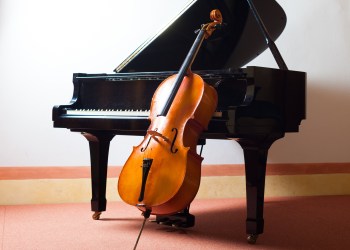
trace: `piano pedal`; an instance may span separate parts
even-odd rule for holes
[[[193,227],[195,223],[195,216],[187,212],[179,212],[179,213],[172,215],[167,215],[163,216],[157,215],[155,220],[152,220],[152,222],[156,222],[157,224],[169,226],[177,228],[186,228]]]
[[[175,220],[174,222],[173,220],[171,226],[175,228],[187,228],[189,227],[188,224],[183,222],[184,221],[179,220]]]
[[[158,217],[157,215],[155,222],[160,225],[162,225],[171,226],[172,222],[169,218],[165,217],[166,218],[161,217],[163,218],[158,218]]]

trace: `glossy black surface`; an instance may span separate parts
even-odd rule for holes
[[[138,51],[136,56],[124,66],[120,65],[116,68],[116,72],[128,72],[161,71],[178,70],[180,67],[196,37],[195,30],[200,28],[201,24],[210,22],[209,15],[210,11],[214,9],[219,9],[222,13],[226,28],[215,31],[211,37],[204,42],[192,67],[193,70],[200,70],[235,69],[243,66],[253,59],[268,47],[264,37],[245,0],[197,0],[190,8],[181,15],[178,19],[147,46],[142,51]],[[272,39],[276,40],[283,30],[286,24],[286,16],[283,10],[275,0],[255,0],[254,3]]]
[[[64,127],[74,129],[97,129],[110,130],[116,133],[126,131],[131,134],[138,134],[143,135],[148,127],[149,122],[147,117],[133,117],[105,116],[83,116],[67,115],[65,111],[73,109],[96,109],[149,110],[151,101],[153,94],[161,81],[175,72],[160,72],[156,74],[152,73],[110,74],[93,75],[85,74],[75,74],[73,79],[74,87],[74,95],[70,105],[63,105],[54,107],[53,112],[54,127]],[[233,73],[221,71],[208,71],[201,74],[206,81],[213,84],[220,83],[217,89],[223,92],[231,91],[232,95],[220,98],[218,110],[226,110],[228,105],[233,106],[240,106],[246,97],[246,90],[248,86],[246,75],[242,73]]]
[[[305,116],[305,76],[304,72],[287,71],[257,67],[249,67],[236,72],[218,71],[211,71],[197,72],[208,82],[215,86],[219,97],[217,109],[224,115],[220,118],[212,118],[208,129],[203,136],[209,138],[239,137],[241,135],[260,133],[263,128],[269,129],[264,133],[279,132],[296,132],[301,121]],[[78,130],[109,130],[113,133],[143,135],[149,126],[149,120],[145,117],[121,117],[112,115],[108,116],[85,116],[67,115],[66,111],[72,109],[122,109],[145,110],[149,108],[153,94],[160,82],[174,72],[160,72],[157,74],[151,73],[109,74],[75,74],[73,79],[74,87],[74,95],[70,105],[63,105],[54,107],[53,112],[54,127],[60,127]],[[250,117],[249,122],[244,121]]]

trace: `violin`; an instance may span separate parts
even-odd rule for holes
[[[217,94],[215,89],[204,81],[201,77],[191,71],[191,66],[197,54],[204,39],[208,38],[216,28],[222,24],[222,16],[219,10],[213,10],[210,14],[211,22],[202,26],[178,73],[169,77],[158,86],[152,98],[149,118],[151,122],[146,134],[141,143],[133,148],[132,152],[122,169],[118,182],[118,191],[121,198],[126,203],[136,207],[144,213],[159,215],[173,214],[180,211],[189,206],[196,195],[200,185],[202,157],[196,153],[197,142],[203,130],[207,129],[208,124],[217,106]]]

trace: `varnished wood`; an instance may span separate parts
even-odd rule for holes
[[[127,203],[135,206],[139,203],[138,199],[141,186],[142,170],[141,165],[144,157],[152,158],[153,162],[146,185],[146,189],[143,204],[147,207],[152,208],[152,214],[170,214],[181,210],[189,204],[194,198],[199,188],[201,171],[200,171],[202,159],[196,152],[196,144],[202,131],[206,128],[215,109],[217,101],[217,95],[215,89],[205,84],[198,75],[193,74],[189,77],[185,78],[168,113],[167,117],[160,116],[156,116],[158,108],[163,101],[162,99],[173,82],[174,76],[163,82],[157,90],[151,106],[151,116],[152,122],[149,128],[149,132],[156,130],[168,139],[152,135],[152,133],[147,133],[141,144],[134,148],[132,153],[124,166],[119,178],[118,187],[119,193],[122,199]],[[178,130],[177,138],[174,145],[177,150],[176,154],[170,151],[170,147],[174,137],[173,127]],[[141,149],[147,147],[146,153],[140,153]]]
[[[203,25],[181,67],[178,74],[171,76],[161,83],[155,92],[152,99],[149,119],[151,123],[146,135],[140,145],[134,147],[132,153],[126,162],[119,177],[118,188],[119,194],[123,201],[140,209],[157,215],[172,214],[180,211],[189,206],[197,193],[200,182],[202,157],[197,154],[196,145],[203,130],[207,128],[208,124],[216,109],[218,96],[215,89],[204,82],[200,76],[191,72],[191,66],[204,39],[209,36],[222,21],[220,10],[215,10],[211,12],[212,23]],[[145,159],[150,163],[144,165]]]

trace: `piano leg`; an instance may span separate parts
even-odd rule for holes
[[[267,140],[260,141],[247,139],[243,139],[237,140],[243,149],[244,153],[245,163],[246,187],[246,191],[247,213],[246,225],[247,241],[251,244],[255,244],[259,234],[263,234],[264,224],[263,212],[264,206],[264,192],[265,186],[266,164],[267,160],[268,150],[274,141],[281,137],[276,138]]]
[[[106,202],[107,204],[106,195],[106,190],[107,170],[109,149],[110,141],[113,139],[114,135],[109,133],[99,132],[83,132],[84,137],[89,141],[91,168],[92,194],[91,205],[91,210],[95,212],[92,217],[94,220],[98,220],[102,212],[106,210]]]

